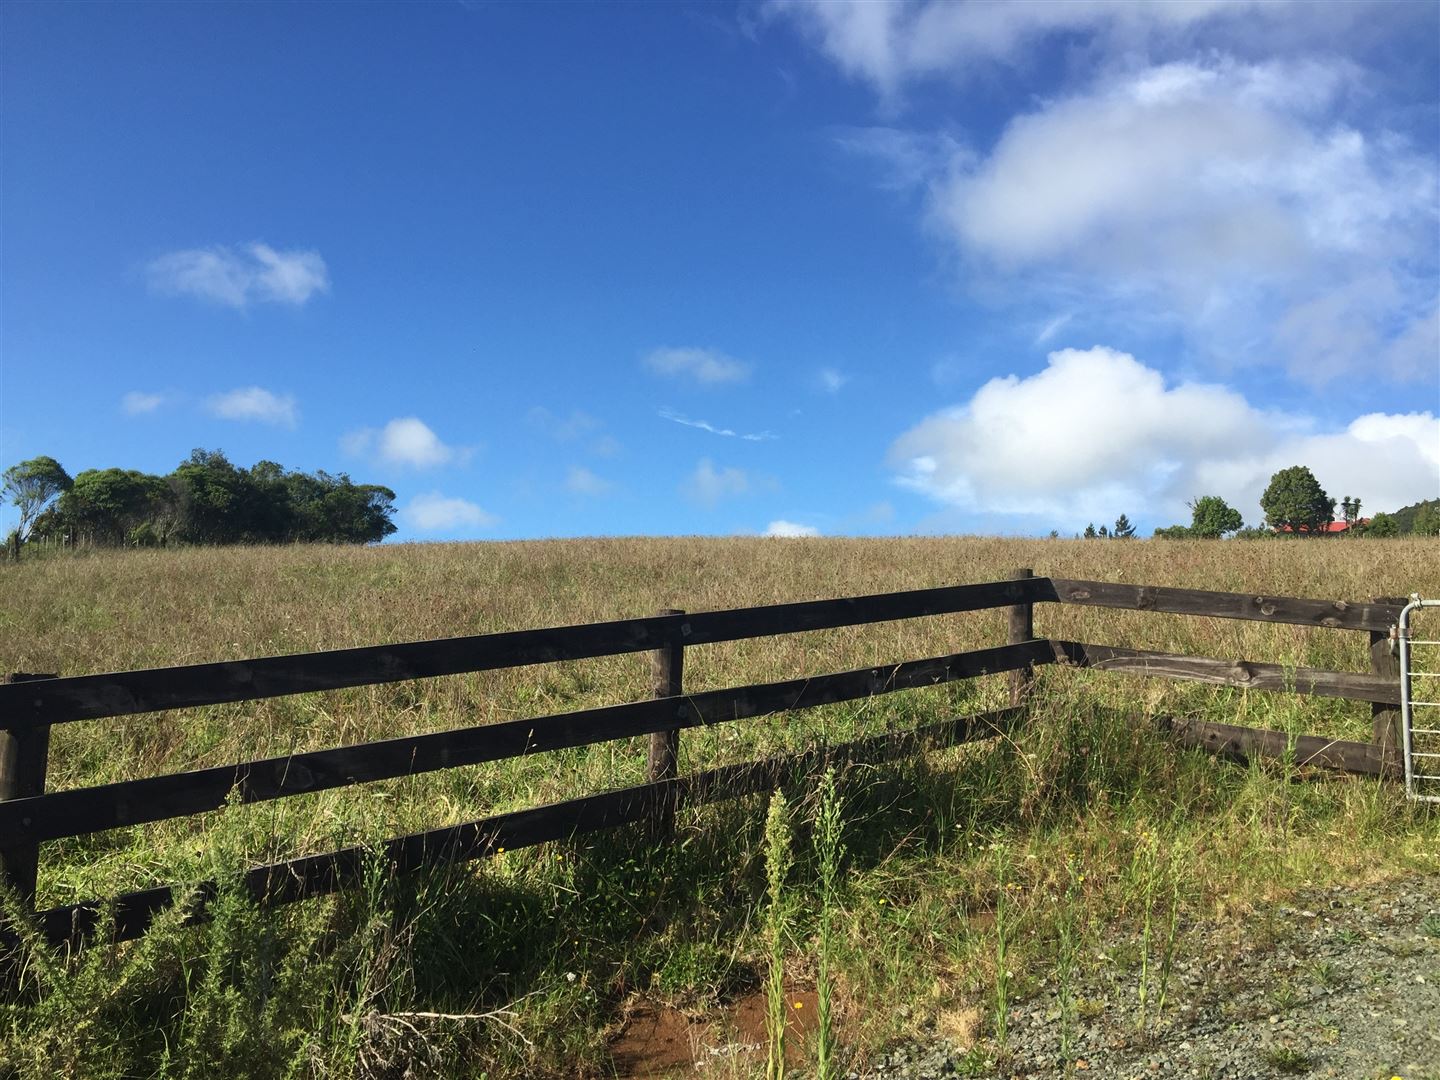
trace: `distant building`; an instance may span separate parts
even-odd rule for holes
[[[1333,535],[1345,533],[1353,527],[1358,528],[1368,525],[1372,519],[1362,517],[1352,524],[1342,520],[1332,521],[1317,532],[1329,535]],[[1278,533],[1290,533],[1294,531],[1288,526],[1281,526],[1273,530]],[[1303,526],[1298,530],[1302,534],[1308,534],[1311,530]]]

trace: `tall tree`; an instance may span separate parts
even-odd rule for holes
[[[40,456],[22,462],[5,470],[3,474],[3,492],[7,499],[20,510],[20,518],[16,533],[17,544],[26,540],[37,517],[54,501],[73,485],[72,478],[56,460],[48,456]]]
[[[1279,471],[1273,475],[1260,501],[1268,522],[1273,528],[1287,530],[1293,534],[1318,534],[1324,532],[1334,518],[1335,500],[1328,497],[1309,468],[1297,465]]]
[[[1084,532],[1084,538],[1090,539],[1097,538],[1097,533],[1093,523],[1088,523]]]
[[[1135,528],[1129,521],[1128,516],[1123,513],[1116,520],[1112,534],[1114,538],[1126,539],[1133,538],[1136,532]]]
[[[1192,523],[1190,527],[1190,534],[1197,537],[1215,539],[1228,533],[1237,531],[1243,527],[1243,521],[1239,512],[1229,506],[1223,498],[1211,494],[1193,499],[1188,505],[1192,511]]]

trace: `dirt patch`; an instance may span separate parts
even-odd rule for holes
[[[609,1045],[614,1076],[629,1078],[656,1078],[686,1075],[696,1071],[748,1074],[756,1064],[763,1062],[768,1042],[766,1023],[767,1002],[763,993],[755,992],[720,1007],[699,1020],[671,1007],[643,1001],[633,1006],[623,1026]],[[786,1060],[796,1065],[808,1059],[818,1021],[816,992],[812,989],[786,988]]]

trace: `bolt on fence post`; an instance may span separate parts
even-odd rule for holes
[[[1027,602],[1008,607],[1008,625],[1007,644],[1019,644],[1034,639],[1033,602]],[[1022,705],[1028,697],[1033,686],[1035,675],[1034,664],[1030,663],[1009,673],[1010,703],[1014,708]],[[1034,577],[1033,568],[1021,568],[1012,572],[1009,579],[1013,581],[1024,581]]]
[[[45,790],[50,737],[50,725],[37,725],[16,729],[0,731],[0,802],[41,795]],[[0,850],[0,869],[7,884],[17,892],[27,907],[33,907],[38,871],[38,842],[4,843]],[[53,674],[13,673],[5,681],[11,683],[34,682],[56,678]]]
[[[1372,702],[1372,751],[1381,766],[1399,771],[1404,769],[1401,759],[1402,734],[1401,729],[1402,718],[1400,709],[1390,703]],[[1396,680],[1400,677],[1399,657],[1395,651],[1396,643],[1390,632],[1373,630],[1369,632],[1370,646],[1369,654],[1372,672],[1377,675]],[[1407,597],[1376,597],[1371,602],[1403,605],[1409,601]]]
[[[683,694],[684,645],[681,631],[677,628],[672,638],[663,646],[652,653],[653,693],[654,698],[674,698]],[[678,777],[680,731],[679,727],[651,733],[649,746],[647,776],[649,782],[672,780]],[[668,836],[673,830],[678,793],[673,787],[663,800],[654,823],[654,831],[657,836]],[[681,616],[685,612],[680,609],[665,609],[658,613],[664,616]]]

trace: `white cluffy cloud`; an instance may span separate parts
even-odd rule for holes
[[[1049,101],[1011,120],[987,154],[956,150],[945,165],[911,176],[926,196],[930,226],[988,279],[1007,272],[1039,298],[1072,298],[1082,289],[1128,317],[1176,319],[1216,356],[1279,356],[1296,376],[1316,384],[1361,368],[1401,378],[1433,378],[1437,317],[1434,288],[1437,173],[1434,157],[1384,129],[1363,129],[1342,118],[1346,95],[1364,76],[1345,61],[1276,61],[1253,64],[1220,57],[1146,67]],[[1037,336],[1041,344],[1064,325],[1051,322]]]
[[[170,252],[151,261],[146,268],[150,288],[157,293],[168,295],[187,295],[238,309],[264,302],[301,306],[317,293],[328,292],[330,283],[327,265],[318,252],[297,249],[281,251],[263,243],[257,242],[238,248],[219,246]]]
[[[667,347],[654,350],[645,357],[643,363],[653,372],[666,377],[689,379],[705,386],[742,382],[748,378],[751,370],[749,365],[715,349],[690,347],[678,348]]]
[[[1357,22],[1372,28],[1379,21],[1429,28],[1414,5],[1359,5],[1266,0],[1070,0],[1063,2],[992,0],[890,0],[884,3],[817,3],[812,0],[769,0],[767,12],[789,21],[847,76],[869,84],[887,105],[896,106],[907,83],[935,77],[955,82],[986,78],[985,62],[1022,66],[1036,63],[1042,38],[1059,39],[1074,58],[1076,66],[1097,67],[1106,62],[1182,48],[1195,48],[1197,36],[1205,35],[1204,49],[1249,46],[1258,41],[1295,46],[1308,41],[1322,46],[1343,46]]]
[[[717,468],[711,459],[705,457],[699,461],[695,470],[680,487],[683,495],[706,507],[714,507],[722,498],[743,495],[751,489],[751,480],[744,471],[733,467]]]
[[[468,462],[473,453],[471,448],[450,446],[444,443],[428,425],[415,416],[391,419],[382,429],[364,428],[349,433],[341,439],[342,450],[353,456],[371,456],[383,464],[421,469]]]
[[[466,529],[483,529],[495,525],[499,519],[485,511],[476,504],[460,497],[447,497],[437,491],[414,496],[400,512],[400,517],[405,524],[417,531],[428,532],[455,531]]]
[[[1124,513],[1184,519],[1186,501],[1200,494],[1219,494],[1238,507],[1249,521],[1259,521],[1258,498],[1275,470],[1297,464],[1308,465],[1328,492],[1360,494],[1368,509],[1389,510],[1440,493],[1440,420],[1430,413],[1365,415],[1338,431],[1321,431],[1313,418],[1256,409],[1241,395],[1223,386],[1194,383],[1167,384],[1163,376],[1127,354],[1099,346],[1051,353],[1046,369],[1029,377],[1008,376],[985,383],[966,404],[927,417],[895,442],[890,454],[899,482],[940,502],[972,510],[1039,515],[1053,521],[1098,520]]]
[[[223,419],[256,422],[293,428],[297,425],[298,413],[295,397],[288,395],[278,395],[257,385],[237,389],[209,398],[205,406],[212,414]]]
[[[670,409],[666,408],[659,411],[659,415],[664,419],[685,426],[691,427],[721,436],[738,438],[744,441],[759,442],[775,440],[780,437],[770,432],[743,433],[727,428],[718,427],[704,420],[691,419]]]
[[[121,408],[127,415],[136,416],[155,412],[166,400],[165,395],[161,393],[153,393],[138,391],[129,391],[122,396],[121,403]]]
[[[821,535],[818,528],[792,522],[783,519],[779,519],[770,522],[762,535],[766,537],[792,538],[817,537]]]

